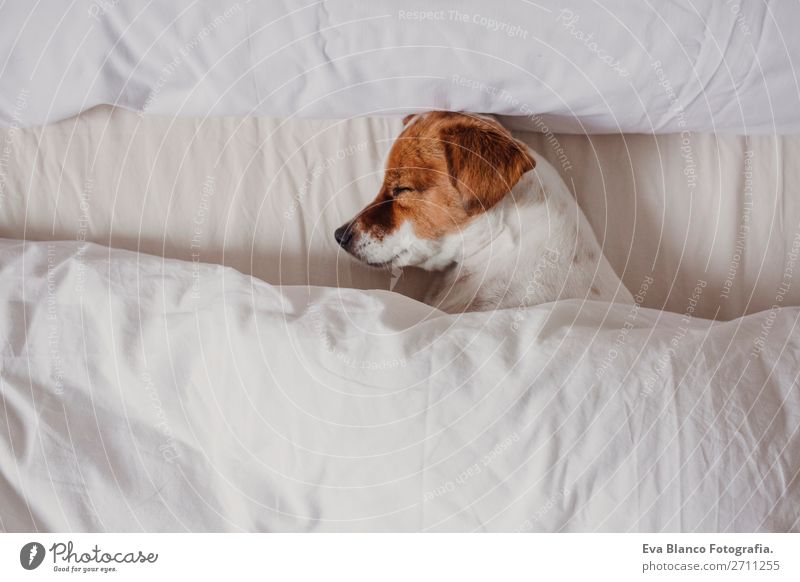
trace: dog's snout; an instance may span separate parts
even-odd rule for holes
[[[337,243],[342,247],[346,247],[353,237],[353,232],[352,225],[348,223],[335,230],[334,237]]]

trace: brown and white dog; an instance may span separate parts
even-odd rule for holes
[[[353,219],[335,231],[335,239],[343,249],[368,265],[388,267],[414,266],[443,273],[437,284],[425,298],[425,302],[451,313],[525,306],[572,298],[632,303],[632,298],[604,258],[591,227],[559,174],[548,162],[531,151],[491,117],[437,111],[405,117],[404,130],[393,145],[387,162],[383,184],[376,198]]]

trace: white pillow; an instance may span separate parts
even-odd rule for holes
[[[406,113],[435,107],[515,116],[513,126],[564,132],[681,132],[792,133],[800,130],[800,106],[792,58],[800,55],[800,36],[789,29],[800,20],[800,4],[701,0],[655,4],[622,0],[567,5],[555,0],[495,3],[467,0],[457,4],[426,0],[353,2],[334,0],[303,4],[287,1],[222,3],[212,0],[156,2],[107,0],[78,0],[71,3],[51,2],[5,2],[0,10],[4,33],[0,38],[0,124],[16,126],[43,124],[74,115],[97,104],[114,104],[149,113],[172,115],[251,115],[289,117],[343,117]]]

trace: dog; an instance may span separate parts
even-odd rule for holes
[[[530,306],[562,299],[581,299],[633,304],[632,297],[604,257],[588,221],[555,168],[521,142],[492,117],[444,111],[434,111],[405,117],[404,128],[389,152],[382,186],[376,198],[352,219],[335,231],[334,238],[340,247],[359,260],[374,267],[416,267],[440,273],[423,301],[451,314]]]

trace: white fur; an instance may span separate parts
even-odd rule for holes
[[[577,298],[632,303],[633,299],[603,256],[591,227],[559,174],[547,161],[531,152],[537,164],[535,169],[526,173],[502,201],[467,226],[464,231],[449,237],[460,241],[460,255],[436,287],[426,298],[427,302],[449,312],[478,311],[535,305],[560,299]]]
[[[420,249],[420,239],[414,233],[411,222],[404,222],[396,231],[380,238],[374,237],[367,233],[358,235],[351,251],[354,256],[367,263],[374,266],[407,266],[414,249]],[[426,252],[436,252],[432,249]]]

